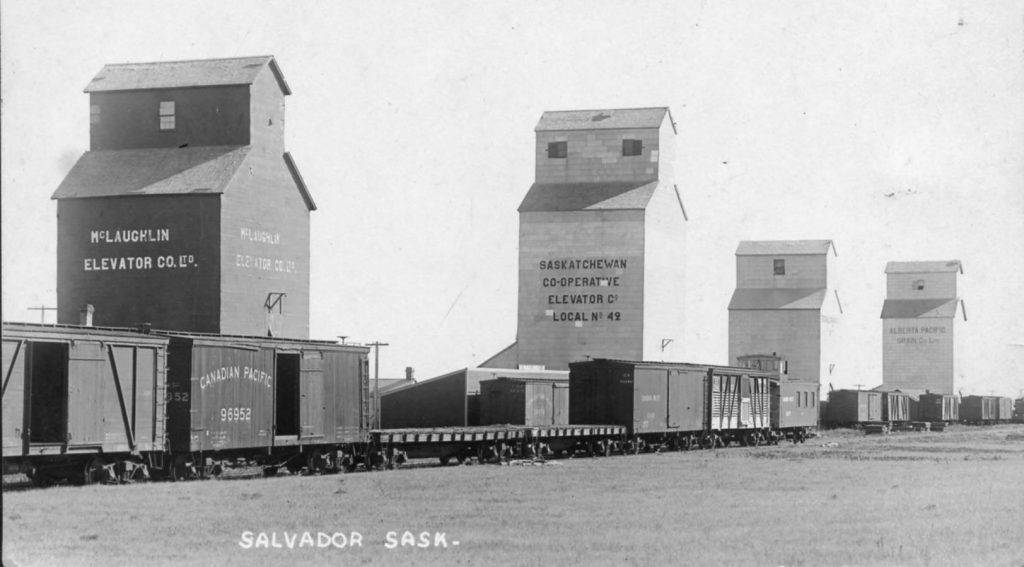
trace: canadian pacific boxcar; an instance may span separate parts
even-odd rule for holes
[[[252,459],[270,468],[284,466],[296,471],[306,465],[313,472],[338,465],[353,466],[358,458],[358,446],[367,442],[368,420],[368,348],[323,341],[168,332],[168,389],[169,443],[175,459],[174,475],[187,474],[197,466],[241,458]]]
[[[596,423],[626,426],[631,448],[638,449],[649,446],[689,447],[695,443],[710,447],[736,441],[746,444],[756,444],[770,437],[770,384],[776,374],[743,368],[683,363],[649,362],[597,359],[589,361],[570,363],[569,417],[572,424]]]
[[[5,473],[24,472],[39,484],[66,478],[87,482],[144,477],[148,466],[161,468],[167,446],[165,427],[165,405],[167,338],[119,329],[3,323],[3,464]]]

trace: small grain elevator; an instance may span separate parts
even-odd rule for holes
[[[838,294],[828,281],[830,262],[836,253],[831,240],[804,240],[800,241],[741,241],[736,251],[737,273],[736,288],[729,304],[729,361],[735,365],[748,355],[770,353],[787,361],[789,381],[818,384],[836,371],[833,344],[841,307]]]
[[[957,296],[957,275],[963,273],[960,260],[942,261],[890,262],[886,265],[887,295],[881,314],[883,330],[883,386],[909,391],[927,391],[940,394],[953,394],[956,370],[954,353],[956,344],[954,326],[958,308],[963,314],[963,301]]]

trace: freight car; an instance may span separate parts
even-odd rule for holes
[[[778,375],[778,380],[771,381],[771,419],[772,431],[776,437],[789,439],[795,442],[803,442],[818,428],[822,414],[819,399],[819,385],[815,382],[808,382],[788,379],[788,361],[777,355],[754,354],[737,357],[738,365],[744,368],[770,372]]]
[[[997,397],[997,414],[996,418],[999,423],[1010,423],[1013,419],[1013,411],[1014,399],[1007,397]]]
[[[519,424],[533,426],[568,425],[569,395],[568,380],[517,378],[501,377],[480,382],[480,415],[481,425],[508,424]]]
[[[955,396],[951,394],[947,394],[925,393],[920,395],[916,405],[917,409],[917,415],[911,418],[916,421],[939,422],[949,423],[959,421],[959,404]]]
[[[689,448],[695,446],[710,448],[736,442],[751,445],[778,439],[771,431],[771,382],[777,379],[777,374],[744,368],[683,363],[668,363],[597,359],[589,361],[570,363],[569,385],[570,423],[607,423],[626,427],[627,450],[638,451],[648,447]]]
[[[963,423],[972,424],[990,424],[996,422],[998,418],[998,398],[991,396],[968,395],[961,398],[959,410],[959,418]]]
[[[901,425],[910,422],[910,398],[909,394],[895,390],[893,391],[880,391],[882,402],[882,420],[892,425]]]
[[[41,484],[53,479],[72,477],[90,482],[103,480],[143,478],[148,466],[162,467],[168,447],[165,406],[167,338],[121,330],[3,323],[3,392],[2,396],[3,468],[5,474],[25,473]]]
[[[160,477],[183,478],[217,472],[238,461],[253,461],[273,471],[282,466],[295,470],[305,467],[315,471],[341,466],[350,468],[376,454],[369,443],[367,348],[330,342],[103,328],[3,323],[3,472],[24,472],[39,484],[66,478],[87,482],[140,479],[152,472]]]
[[[174,459],[172,474],[178,477],[191,475],[198,465],[217,468],[240,459],[255,461],[271,470],[284,466],[293,471],[306,467],[313,472],[343,466],[349,468],[361,461],[368,438],[368,347],[323,341],[167,332],[168,344],[168,436]]]
[[[882,408],[882,396],[880,392],[868,390],[834,390],[829,393],[828,415],[825,420],[829,425],[842,427],[859,426],[882,423],[883,419]]]

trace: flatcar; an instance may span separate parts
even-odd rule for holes
[[[725,445],[732,441],[753,445],[773,439],[771,428],[771,384],[777,374],[744,368],[684,363],[669,363],[596,359],[590,361],[570,363],[569,385],[570,423],[605,423],[623,426],[627,431],[627,450],[638,451],[647,447],[690,448],[698,445],[705,448]]]

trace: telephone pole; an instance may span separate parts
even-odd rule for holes
[[[375,341],[367,345],[374,347],[374,355],[375,361],[374,365],[375,369],[374,384],[374,428],[379,429],[381,425],[379,386],[379,348],[383,346],[389,346],[389,344],[378,341]]]

